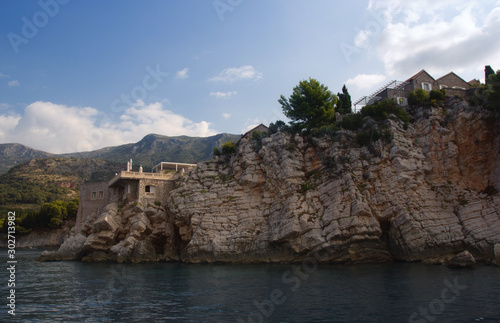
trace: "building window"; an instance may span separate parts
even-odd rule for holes
[[[151,185],[147,185],[146,187],[145,185],[145,191],[146,195],[148,195],[152,196],[156,194],[156,187]]]
[[[408,105],[407,100],[407,98],[403,97],[397,97],[397,101],[398,105],[402,106],[406,106]]]
[[[104,192],[103,191],[99,191],[99,199],[104,199]]]
[[[96,192],[92,192],[91,195],[91,200],[96,200],[97,193]]]
[[[449,88],[445,85],[440,85],[439,87],[440,89],[444,89]]]
[[[432,89],[432,84],[424,82],[422,82],[421,87],[422,85],[422,89],[424,89],[426,91],[431,91]]]

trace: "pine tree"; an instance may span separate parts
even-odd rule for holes
[[[344,84],[342,89],[342,93],[338,93],[337,96],[338,96],[337,111],[341,114],[345,114],[352,113],[352,108],[351,110],[352,104],[351,97],[345,84]]]

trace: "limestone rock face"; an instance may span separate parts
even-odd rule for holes
[[[61,246],[64,241],[70,237],[71,231],[75,221],[69,221],[62,227],[57,229],[51,230],[36,230],[22,236],[16,237],[16,248],[48,248],[55,249]],[[0,248],[7,248],[7,240],[3,241],[0,241]]]
[[[242,262],[299,261],[311,256],[318,261],[348,263],[389,261],[393,260],[442,262],[466,248],[480,261],[490,262],[494,244],[500,241],[500,183],[500,146],[497,126],[491,113],[481,108],[470,108],[466,103],[451,100],[446,109],[428,108],[415,111],[416,121],[405,128],[400,120],[391,117],[385,124],[395,136],[389,144],[380,140],[366,147],[353,145],[355,134],[345,130],[337,131],[334,138],[325,137],[309,139],[277,133],[259,143],[245,137],[240,140],[236,154],[203,163],[178,182],[168,203],[180,236],[180,258],[187,262],[235,261]]]
[[[464,252],[459,253],[448,262],[448,266],[452,268],[462,268],[471,267],[475,265],[476,261],[472,254],[471,253],[467,251],[462,251]]]
[[[114,202],[107,205],[96,218],[91,218],[86,222],[75,228],[73,233],[61,246],[56,252],[44,252],[39,259],[43,261],[58,260],[79,260],[91,262],[115,261],[120,262],[151,262],[173,260],[179,259],[175,240],[175,231],[172,224],[173,222],[164,207],[154,206],[142,206],[135,203],[129,203],[121,208]]]
[[[88,261],[142,262],[176,260],[187,262],[289,262],[312,261],[335,263],[360,263],[397,261],[424,261],[428,263],[445,263],[464,250],[471,252],[464,258],[491,263],[493,255],[498,265],[500,237],[500,155],[499,117],[480,107],[469,107],[467,103],[450,99],[445,108],[420,108],[410,112],[416,121],[406,125],[393,115],[382,126],[367,118],[363,127],[384,127],[392,132],[394,138],[388,141],[379,140],[362,147],[356,144],[356,132],[342,130],[317,138],[309,138],[277,132],[259,142],[246,135],[241,139],[234,154],[199,163],[195,169],[178,179],[165,207],[130,203],[122,206],[119,201],[108,205],[101,212],[75,227],[72,237],[52,257],[71,257]]]

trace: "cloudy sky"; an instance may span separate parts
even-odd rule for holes
[[[41,0],[37,1],[1,1],[0,9],[0,143],[18,142],[37,149],[57,153],[81,151],[138,141],[147,134],[207,136],[223,132],[240,134],[254,125],[286,119],[277,100],[281,94],[288,97],[299,81],[311,77],[318,79],[337,94],[345,83],[354,100],[368,94],[392,80],[405,80],[423,68],[438,78],[452,70],[468,81],[475,78],[483,80],[485,64],[500,70],[500,1],[463,1],[459,0],[419,1],[389,0],[353,1],[245,0],[119,1]]]

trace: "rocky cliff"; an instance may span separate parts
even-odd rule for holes
[[[389,140],[379,140],[359,147],[353,131],[341,130],[332,135],[313,139],[279,132],[261,141],[246,137],[240,140],[235,154],[200,163],[197,168],[179,179],[166,207],[127,204],[120,209],[116,203],[109,204],[103,212],[74,230],[73,234],[56,254],[45,254],[44,259],[69,259],[131,261],[179,260],[187,262],[282,262],[301,261],[310,257],[322,262],[347,263],[401,261],[443,262],[464,250],[470,251],[478,261],[489,262],[493,261],[495,244],[500,243],[500,152],[499,120],[490,111],[456,100],[449,100],[446,107],[416,109],[411,113],[415,121],[407,125],[394,116],[379,125],[366,118],[364,127],[388,127],[394,136]]]
[[[42,249],[46,248],[51,249],[55,249],[59,248],[64,241],[70,237],[72,228],[75,223],[74,219],[73,221],[66,221],[64,225],[60,228],[56,229],[43,229],[35,230],[29,233],[24,235],[20,235],[16,236],[16,248],[23,248]],[[5,241],[0,241],[0,248],[8,248],[7,240],[3,240]]]

